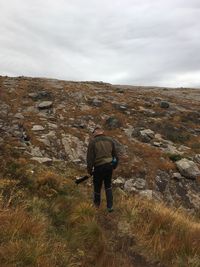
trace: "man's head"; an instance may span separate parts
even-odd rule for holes
[[[100,127],[102,126],[96,126],[93,131],[92,133],[94,137],[98,135],[100,135],[104,134],[104,130]]]

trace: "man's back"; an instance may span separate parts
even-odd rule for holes
[[[117,158],[117,155],[114,142],[111,138],[102,134],[101,135],[95,136],[93,140],[89,143],[87,154],[87,164],[89,169],[91,170],[93,167],[102,165],[107,163],[111,163],[113,158]]]

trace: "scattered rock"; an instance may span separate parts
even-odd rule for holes
[[[58,127],[58,125],[57,124],[49,123],[48,124],[49,129],[57,129]]]
[[[195,155],[193,159],[194,161],[195,162],[199,164],[200,164],[200,154],[196,154],[198,155]]]
[[[63,134],[62,137],[62,144],[63,144],[66,155],[72,162],[78,162],[80,161],[85,162],[86,152],[87,149],[85,144],[78,138],[69,134]]]
[[[146,186],[146,181],[144,179],[138,178],[136,179],[130,179],[125,182],[124,186],[124,190],[129,193],[134,193],[145,188]]]
[[[144,142],[148,142],[147,143],[151,141],[154,137],[155,135],[154,131],[153,131],[150,129],[144,129],[146,130],[141,130],[140,133],[140,140]]]
[[[163,100],[175,93],[179,98],[181,92],[174,90],[166,90],[132,87],[126,89],[115,87],[101,83],[77,83],[45,79],[45,80],[26,78],[15,79],[1,77],[0,100],[0,146],[4,148],[4,144],[9,147],[14,144],[13,151],[20,154],[31,157],[40,163],[45,162],[49,163],[56,160],[76,163],[85,168],[87,146],[90,132],[94,129],[96,123],[104,124],[105,128],[112,131],[116,146],[120,156],[119,174],[127,177],[134,174],[137,178],[126,180],[120,176],[112,182],[119,194],[126,195],[133,193],[139,194],[150,199],[162,199],[168,204],[181,205],[189,209],[198,209],[199,203],[200,186],[198,180],[191,180],[199,176],[200,160],[200,155],[193,155],[199,149],[199,143],[193,143],[192,137],[198,138],[200,131],[198,127],[200,120],[200,112],[196,111],[198,107],[197,99],[194,100],[194,105],[189,101],[171,103]],[[165,173],[156,173],[156,179],[147,174],[152,171],[149,162],[144,162],[143,153],[147,147],[149,155],[151,152],[151,145],[157,147],[156,151],[161,151],[156,164],[160,161],[165,162],[167,153],[170,159],[177,163],[182,158],[184,153],[190,155],[189,162],[193,164],[189,167],[184,166],[183,170],[179,172],[169,171],[170,175]],[[190,137],[191,149],[185,145]],[[24,127],[18,127],[23,121]],[[0,158],[4,152],[0,149]],[[148,182],[153,189],[151,191],[148,186]],[[105,102],[105,106],[101,111],[100,107],[104,106]],[[151,89],[154,94],[149,94]],[[38,102],[33,105],[33,100]],[[172,118],[174,123],[169,123]],[[178,127],[181,120],[182,126]],[[162,109],[158,110],[159,104]],[[148,161],[148,157],[144,159]]]
[[[170,104],[169,106],[169,102],[165,101],[161,101],[160,103],[160,107],[163,108],[169,108]]]
[[[172,155],[181,155],[179,156],[183,155],[184,152],[179,151],[174,145],[169,144],[165,145],[168,147],[162,149],[166,152],[165,153]]]
[[[137,191],[133,185],[135,181],[135,179],[130,179],[126,181],[124,185],[124,190],[129,193],[136,192]]]
[[[153,142],[153,146],[157,147],[161,147],[162,145],[162,143],[160,142]]]
[[[103,103],[102,101],[96,98],[94,99],[90,101],[89,100],[90,105],[94,106],[95,107],[101,107]]]
[[[146,181],[143,179],[139,178],[134,182],[133,186],[138,190],[141,190],[145,188],[146,186]]]
[[[198,177],[199,175],[200,177],[200,171],[198,167],[194,162],[184,158],[176,162],[176,165],[181,174],[185,177],[190,179],[194,179]]]
[[[52,97],[50,92],[44,91],[40,91],[42,92],[34,93],[29,93],[28,96],[34,100],[37,101],[35,100],[47,99],[51,99],[51,97]]]
[[[160,195],[156,192],[152,190],[146,189],[148,190],[145,190],[139,191],[139,195],[142,197],[146,198],[150,200],[154,200],[161,201],[162,199]]]
[[[42,152],[41,152],[39,147],[32,147],[34,146],[30,147],[31,151],[30,153],[32,157],[43,157],[43,156]]]
[[[122,111],[126,111],[128,109],[128,105],[125,103],[113,103],[113,105],[117,110]]]
[[[178,181],[183,179],[183,177],[180,173],[176,172],[177,173],[173,173],[172,176],[173,179],[178,180]]]
[[[190,190],[188,190],[187,195],[191,204],[192,204],[195,209],[195,210],[200,211],[200,194],[197,194],[195,191],[195,193]]]
[[[44,101],[40,103],[39,102],[38,107],[40,109],[48,109],[52,107],[53,103],[52,101]]]
[[[52,163],[53,160],[49,158],[45,157],[33,157],[30,159],[38,162],[41,163]]]
[[[32,128],[33,131],[43,131],[45,128],[43,126],[39,125],[34,125]]]
[[[113,186],[119,187],[123,189],[125,183],[125,179],[121,177],[116,178],[118,179],[113,180],[113,184],[112,182]]]
[[[122,126],[122,123],[119,121],[120,120],[115,117],[109,117],[106,121],[106,128],[108,128],[110,130],[114,129],[119,128]]]
[[[20,113],[16,113],[14,117],[15,118],[20,119],[24,119],[24,116]]]
[[[169,178],[166,178],[166,173],[163,177],[163,175],[157,175],[155,179],[156,184],[157,188],[158,191],[162,193],[165,191],[167,186],[168,186]]]

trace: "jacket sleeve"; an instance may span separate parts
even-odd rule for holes
[[[112,155],[112,157],[116,159],[116,163],[114,169],[118,166],[119,160],[118,154],[116,148],[115,142],[113,141]]]
[[[95,157],[94,142],[92,141],[91,140],[88,146],[87,153],[87,170],[90,175],[92,172],[93,166],[94,168]]]

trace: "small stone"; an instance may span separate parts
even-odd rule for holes
[[[180,173],[177,172],[172,174],[172,178],[176,180],[180,180],[184,178],[183,177]]]
[[[160,103],[160,107],[163,108],[169,108],[170,105],[169,104],[167,101],[161,101]]]
[[[153,145],[156,147],[161,147],[162,145],[162,143],[160,142],[153,142]]]
[[[194,157],[194,161],[199,164],[200,164],[200,154],[196,154]]]
[[[138,178],[134,183],[133,185],[136,189],[141,190],[145,188],[146,186],[146,181],[144,179]]]
[[[123,188],[125,181],[125,179],[120,177],[116,178],[118,179],[113,180],[113,185],[117,187]]]
[[[16,113],[14,117],[14,118],[19,119],[24,119],[24,116],[20,113]]]
[[[155,132],[150,129],[146,129],[141,131],[140,132],[141,136],[147,136],[152,139],[152,137],[153,139],[155,134],[153,133]]]
[[[39,102],[38,108],[41,109],[48,109],[52,107],[53,103],[52,101],[44,101],[40,103]]]
[[[32,128],[33,131],[43,131],[45,128],[43,126],[39,125],[34,125]]]
[[[113,129],[120,128],[122,125],[120,121],[115,117],[109,117],[106,121],[106,127],[111,130]]]
[[[133,185],[135,181],[135,179],[130,179],[126,181],[124,185],[124,188],[125,192],[131,193],[132,192],[136,192],[136,190]]]
[[[152,190],[146,189],[148,190],[139,191],[139,195],[142,197],[146,198],[150,200],[154,200],[161,201],[162,199],[160,195],[154,191]]]
[[[48,123],[49,128],[52,129],[57,129],[59,127],[57,125],[52,123]]]
[[[91,101],[91,105],[97,107],[101,107],[102,105],[102,101],[98,99],[94,98],[96,99],[94,99]]]

